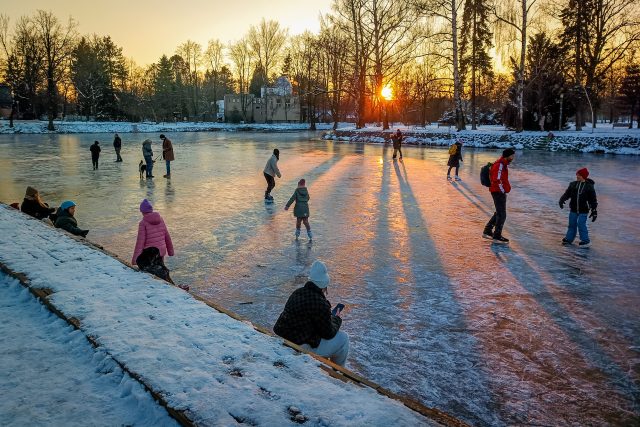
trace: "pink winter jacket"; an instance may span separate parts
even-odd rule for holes
[[[162,257],[166,255],[173,256],[174,251],[171,239],[167,228],[160,214],[156,212],[152,212],[143,214],[143,218],[139,223],[137,240],[132,259],[132,264],[135,265],[137,258],[146,247],[157,247]]]

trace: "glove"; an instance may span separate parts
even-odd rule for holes
[[[560,209],[563,209],[564,207],[564,202],[560,201],[559,204]]]
[[[595,222],[597,218],[597,211],[596,209],[592,209],[591,211],[591,215],[590,213],[589,218],[592,218],[592,222]]]

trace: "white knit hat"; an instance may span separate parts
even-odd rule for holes
[[[319,288],[323,289],[327,287],[330,283],[330,278],[328,274],[327,269],[324,263],[318,260],[317,260],[312,264],[309,275],[309,280],[315,284]]]

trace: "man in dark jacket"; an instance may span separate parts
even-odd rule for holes
[[[101,149],[98,141],[95,141],[90,147],[91,154],[92,158],[93,170],[99,169],[98,168],[98,162]]]
[[[117,133],[116,132],[114,139],[113,145],[117,156],[117,158],[116,162],[121,162],[123,161],[120,155],[120,154],[122,143],[121,139]]]
[[[593,223],[597,218],[597,199],[593,180],[588,178],[589,172],[587,168],[581,168],[576,173],[576,181],[570,183],[567,189],[560,199],[558,204],[562,210],[565,202],[570,199],[569,205],[570,209],[568,229],[566,235],[562,240],[562,244],[571,244],[575,238],[577,230],[579,231],[580,239],[579,246],[585,248],[590,246],[590,242],[587,225],[587,214],[591,211],[590,217]]]
[[[510,148],[506,148],[503,152],[501,157],[491,166],[490,173],[490,177],[491,183],[490,190],[495,206],[495,212],[489,221],[485,226],[483,233],[483,238],[492,239],[494,243],[503,244],[508,244],[510,240],[502,236],[502,231],[506,218],[506,207],[507,195],[511,189],[510,183],[508,177],[508,165],[515,159],[515,151]]]
[[[347,334],[339,330],[342,320],[339,316],[332,314],[330,302],[325,297],[330,280],[325,265],[320,261],[316,260],[310,270],[309,281],[302,287],[293,292],[287,302],[274,327],[274,333],[298,345],[323,357],[327,357],[339,365],[345,365],[349,349],[349,339]]]
[[[58,209],[56,222],[55,223],[55,228],[61,228],[72,234],[84,237],[88,234],[89,230],[83,230],[77,227],[77,221],[74,216],[76,204],[72,201],[64,201]]]
[[[400,129],[397,129],[397,131],[395,135],[392,134],[391,138],[393,143],[393,159],[397,159],[396,158],[399,151],[401,161],[403,157],[401,149],[403,140],[403,135]]]

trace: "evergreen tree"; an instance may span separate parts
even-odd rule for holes
[[[103,62],[99,58],[97,50],[91,41],[83,36],[72,53],[71,66],[71,78],[77,94],[77,107],[80,114],[85,115],[88,120],[91,116],[95,117],[102,116],[106,113],[103,109],[103,98],[107,84],[105,71]]]
[[[637,126],[640,130],[640,114],[636,108],[636,107],[640,106],[640,65],[636,64],[633,64],[626,67],[624,77],[621,84],[620,91],[623,96],[623,100],[628,107],[630,112],[630,118],[629,129],[631,129],[633,125],[633,119],[636,115],[638,122]]]
[[[464,7],[462,22],[460,50],[461,79],[464,83],[470,75],[471,107],[472,129],[476,130],[476,124],[477,120],[476,109],[477,89],[479,81],[478,74],[489,78],[493,75],[491,59],[488,52],[492,45],[492,34],[488,26],[490,11],[490,3],[486,0],[466,0]]]
[[[263,68],[260,64],[257,64],[254,70],[250,83],[249,89],[249,93],[253,95],[258,98],[261,97],[261,89],[264,85],[264,82],[268,81]]]
[[[157,122],[159,119],[165,121],[171,120],[175,109],[175,89],[174,74],[172,64],[167,56],[163,55],[155,66],[155,74],[153,84],[153,104]]]

